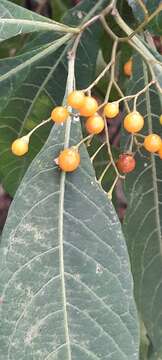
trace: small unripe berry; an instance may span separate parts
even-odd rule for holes
[[[64,150],[60,152],[58,159],[58,164],[61,170],[65,171],[66,172],[72,172],[78,168],[80,163],[80,155],[78,151],[79,150],[72,147],[70,148],[64,149]]]
[[[147,136],[146,135],[144,142],[144,148],[148,151],[152,153],[159,151],[162,144],[162,141],[159,135],[155,134],[151,134]]]
[[[124,119],[124,126],[125,130],[126,130],[131,133],[136,133],[138,132],[143,128],[144,124],[144,119],[142,115],[137,111],[132,111],[134,112],[130,112]]]
[[[68,111],[65,107],[61,106],[57,106],[59,107],[55,107],[51,113],[51,118],[55,123],[60,124],[66,121],[69,115]]]
[[[98,104],[97,102],[93,97],[89,96],[85,96],[84,99],[84,100],[83,104],[79,110],[80,110],[80,115],[82,116],[89,117],[95,114],[98,108]]]
[[[133,155],[129,154],[121,154],[118,159],[116,164],[119,171],[119,172],[123,173],[127,174],[125,173],[129,173],[131,172],[135,169],[136,163],[135,159],[134,159]]]
[[[133,74],[132,73],[133,62],[131,58],[124,64],[124,74],[129,77]]]
[[[85,96],[83,91],[74,91],[68,95],[67,100],[67,104],[73,108],[73,109],[77,109],[77,110],[81,108],[83,105]]]
[[[28,152],[28,147],[29,141],[28,137],[24,136],[24,137],[19,138],[14,141],[11,146],[11,150],[14,155],[18,156],[22,156]]]
[[[95,115],[94,115],[90,117],[86,120],[85,127],[88,133],[91,134],[98,134],[102,132],[104,128],[104,121],[102,117],[97,114]]]
[[[110,102],[112,103],[107,103],[104,108],[104,112],[105,116],[111,119],[112,118],[116,117],[119,113],[119,103],[117,102]]]

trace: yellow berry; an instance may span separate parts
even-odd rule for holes
[[[54,108],[52,112],[51,113],[51,118],[54,122],[59,124],[65,122],[67,119],[69,114],[67,109],[66,108],[62,106],[57,106],[59,107]]]
[[[98,108],[98,104],[97,102],[93,97],[89,96],[85,96],[84,99],[83,103],[80,109],[79,108],[80,112],[81,117],[82,116],[89,117],[95,114]]]
[[[104,121],[102,117],[97,114],[94,115],[90,117],[86,120],[85,127],[88,133],[91,134],[98,134],[102,132],[104,128]]]
[[[80,163],[80,155],[77,149],[76,149],[72,147],[70,148],[64,149],[64,150],[60,152],[58,159],[58,164],[61,170],[65,171],[66,172],[71,172],[77,169]]]
[[[162,159],[162,142],[161,145],[158,151],[158,156],[159,154],[160,159]]]
[[[161,114],[159,119],[161,126],[162,124],[162,116]]]
[[[117,102],[109,102],[111,103],[107,103],[104,108],[104,112],[105,116],[111,119],[112,118],[116,117],[119,113],[119,103]]]
[[[84,92],[77,90],[79,91],[74,91],[68,95],[67,102],[67,104],[73,108],[73,109],[77,109],[77,110],[81,108],[83,106],[84,100],[85,97]]]
[[[140,131],[143,128],[144,124],[144,119],[142,115],[138,112],[136,111],[132,111],[134,112],[130,112],[124,119],[124,129],[131,133],[135,133]]]
[[[152,153],[159,151],[161,147],[162,143],[162,141],[159,135],[155,134],[151,134],[147,136],[146,135],[144,142],[144,146],[146,150]]]
[[[11,150],[14,155],[18,156],[22,156],[28,152],[28,148],[29,140],[25,135],[24,137],[16,139],[12,144],[11,146]]]

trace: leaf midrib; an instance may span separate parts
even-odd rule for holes
[[[45,56],[49,55],[51,53],[55,50],[56,50],[68,41],[72,36],[72,34],[66,34],[54,42],[48,44],[46,48],[35,55],[31,58],[27,60],[21,64],[9,71],[5,74],[0,77],[0,82],[5,80],[9,78],[10,76],[14,75],[19,71],[23,70],[26,66],[28,66],[32,65],[32,64]]]
[[[74,33],[78,33],[78,29],[76,28],[69,27],[64,24],[55,22],[49,22],[34,20],[23,19],[15,18],[17,19],[4,18],[0,18],[0,24],[4,25],[4,23],[6,23],[10,25],[18,25],[16,26],[23,25],[21,26],[26,25],[31,26],[31,30],[32,30],[34,26],[34,31],[41,31],[39,30],[46,31],[54,31]]]

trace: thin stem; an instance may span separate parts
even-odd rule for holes
[[[115,163],[113,157],[111,150],[111,147],[109,137],[109,132],[106,118],[104,115],[105,130],[106,140],[107,148],[110,159],[111,162],[113,166],[118,177],[123,178],[123,176],[119,173]]]
[[[136,111],[136,106],[138,97],[143,93],[153,84],[155,84],[155,80],[153,80],[148,84],[140,91],[134,96],[134,111]]]
[[[115,8],[117,0],[112,0],[108,6],[99,14],[93,17],[91,17],[97,10],[100,6],[101,5],[103,0],[99,0],[96,4],[88,14],[86,18],[85,16],[84,22],[80,30],[82,31],[84,30],[92,24],[99,19],[102,14],[105,16],[107,15]]]
[[[142,0],[137,0],[137,1],[141,7],[144,13],[146,18],[148,17],[148,11],[145,5]]]
[[[81,140],[78,144],[73,147],[78,148],[82,145],[82,144],[93,137],[93,134],[91,134],[87,136]]]
[[[26,135],[24,136],[29,138],[30,138],[30,137],[36,130],[42,126],[43,126],[47,123],[51,121],[51,117],[49,118],[48,119],[43,121],[35,127]]]
[[[129,153],[132,153],[133,146],[134,140],[134,134],[131,134],[130,144],[128,150]]]
[[[90,86],[89,86],[85,89],[82,90],[85,92],[87,92],[93,88],[101,79],[106,73],[108,71],[112,64],[112,61],[110,61],[105,68],[99,75],[91,84]]]
[[[118,44],[118,40],[116,39],[114,42],[112,50],[112,54],[111,59],[112,64],[111,71],[110,80],[106,94],[104,103],[105,102],[107,103],[109,99],[112,86],[113,86],[113,83],[115,79],[115,61],[117,48]]]
[[[109,162],[100,176],[98,180],[98,182],[101,186],[102,184],[102,182],[105,175],[107,171],[111,165],[111,162]]]
[[[157,81],[153,80],[148,84],[141,90],[137,93],[132,95],[130,95],[123,97],[118,100],[117,100],[119,104],[121,101],[127,100],[131,100],[133,98],[138,98],[138,96],[145,92],[152,84],[156,84],[154,83]]]
[[[112,195],[117,182],[119,180],[119,176],[116,176],[116,177],[110,189],[107,194],[109,199],[112,200]],[[124,176],[123,178],[125,178]]]
[[[123,92],[122,91],[120,87],[117,83],[115,79],[114,83],[114,87],[115,85],[117,92],[118,90],[119,95],[122,96],[126,109],[129,114],[130,110],[126,97],[125,97]]]
[[[108,25],[106,21],[104,16],[102,15],[101,14],[100,19],[101,23],[104,29],[107,33],[112,39],[117,40],[118,38]]]
[[[120,15],[117,9],[115,9],[113,13],[114,18],[116,22],[119,26],[128,36],[128,38],[125,38],[125,42],[126,40],[142,57],[146,63],[149,68],[153,80],[157,79],[156,78],[154,71],[151,65],[151,61],[152,61],[156,60],[152,53],[150,53],[150,52],[140,39],[136,36],[133,37],[133,39],[129,39],[129,37],[132,33],[133,32],[131,28],[127,25]],[[158,82],[158,81],[155,82],[156,86],[161,93],[162,93],[162,89]],[[157,71],[160,70],[160,65],[158,64],[156,65]]]
[[[93,162],[95,158],[103,147],[104,147],[106,143],[104,142],[96,151],[91,157],[90,160],[91,158],[91,162]]]
[[[138,26],[136,30],[132,32],[129,36],[129,40],[130,39],[141,30],[156,16],[162,11],[162,4],[160,4],[156,10],[149,16],[148,17],[148,12],[146,18],[139,26]],[[142,5],[142,0],[141,3]],[[143,5],[144,7],[144,4]]]
[[[115,62],[116,54],[118,43],[118,42],[119,41],[115,40],[113,45],[111,58],[112,64],[111,71],[110,80],[106,94],[104,102],[108,102],[112,86],[115,79]],[[109,131],[107,121],[105,116],[103,116],[104,120],[105,128],[105,132],[107,148],[110,159],[111,162],[113,166],[118,177],[122,177],[119,173],[115,163],[113,157],[111,150],[109,135]]]

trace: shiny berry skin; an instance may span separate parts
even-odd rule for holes
[[[67,104],[73,108],[73,109],[77,109],[77,110],[81,108],[83,106],[84,100],[85,97],[84,92],[80,91],[74,91],[68,95],[67,100]]]
[[[21,156],[25,155],[28,151],[28,143],[29,141],[24,137],[20,138],[19,138],[14,141],[11,146],[11,150],[13,154],[17,156]]]
[[[131,133],[136,133],[140,131],[143,128],[144,124],[144,119],[142,115],[137,111],[132,111],[134,112],[130,112],[124,119],[124,129]]]
[[[159,119],[161,126],[162,124],[162,116],[161,114]]]
[[[132,71],[133,63],[132,59],[129,59],[124,65],[123,71],[124,69],[124,74],[129,77],[132,75]]]
[[[110,102],[112,103],[107,103],[104,108],[104,115],[109,118],[111,119],[112,118],[116,117],[119,113],[119,103],[117,102]]]
[[[80,110],[80,115],[82,116],[89,117],[95,114],[98,108],[98,104],[96,100],[92,97],[90,96],[86,96],[85,95],[84,100],[82,107],[78,110]]]
[[[71,148],[64,149],[64,150],[60,152],[58,159],[58,164],[61,170],[65,171],[66,172],[72,172],[78,168],[80,163],[80,155],[77,149],[75,149],[71,147]]]
[[[151,135],[146,136],[144,142],[144,148],[148,151],[152,153],[159,151],[162,144],[162,141],[159,135],[155,134],[149,134]]]
[[[119,172],[123,173],[127,174],[125,173],[129,173],[131,172],[135,169],[136,163],[135,159],[134,159],[133,155],[129,154],[121,154],[119,157],[119,158],[116,163],[117,169],[118,167]]]
[[[51,118],[55,123],[60,124],[66,121],[68,117],[69,114],[67,109],[65,107],[59,106],[57,107],[55,107],[51,113]]]
[[[162,143],[161,146],[159,150],[158,149],[158,154],[161,160],[162,158]]]
[[[90,117],[86,120],[85,127],[88,133],[91,134],[98,134],[102,132],[104,128],[104,121],[102,117],[97,114],[94,115]]]

